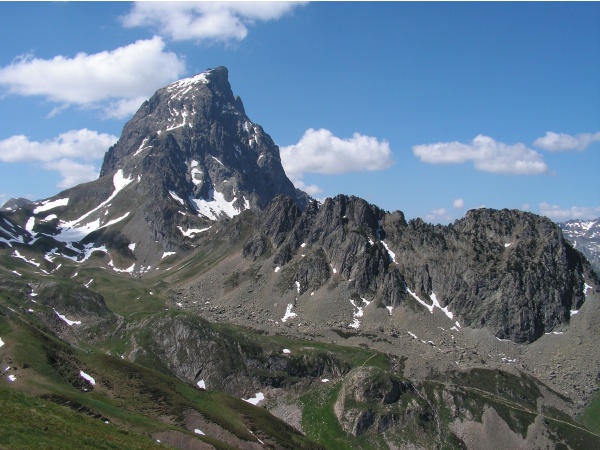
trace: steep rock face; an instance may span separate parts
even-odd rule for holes
[[[573,247],[582,252],[588,258],[597,274],[600,274],[600,218],[592,220],[573,220],[559,223],[565,237],[568,241],[572,243]]]
[[[298,284],[298,294],[322,286],[333,274],[340,277],[365,300],[376,300],[384,306],[393,307],[407,301],[419,303],[431,310],[435,307],[442,309],[449,317],[476,328],[487,327],[499,338],[531,343],[546,332],[559,330],[568,325],[572,311],[578,309],[585,300],[585,281],[597,282],[588,262],[564,240],[560,229],[548,219],[520,211],[480,209],[469,211],[465,218],[447,226],[427,224],[418,218],[407,223],[401,212],[387,213],[357,197],[339,196],[327,199],[321,206],[314,202],[302,213],[289,198],[278,197],[266,209],[257,233],[246,244],[244,255],[252,260],[273,253],[275,266],[286,266],[298,252],[304,256],[301,262],[284,269]]]
[[[400,239],[392,241],[391,246],[397,250],[398,265],[409,286],[419,294],[430,295],[435,294],[442,306],[447,306],[468,325],[476,327],[487,326],[498,338],[509,338],[518,342],[531,342],[546,332],[559,329],[568,323],[571,310],[577,310],[584,300],[584,285],[586,277],[594,278],[586,261],[565,242],[559,228],[548,219],[519,211],[480,209],[469,211],[465,218],[448,227],[428,225],[419,220],[411,221]]]
[[[101,176],[108,176],[122,168],[126,174],[152,174],[161,188],[172,192],[182,199],[191,212],[197,209],[209,218],[220,215],[217,208],[198,203],[221,199],[234,209],[241,210],[247,209],[260,210],[276,195],[283,194],[305,202],[306,196],[298,196],[295,189],[283,171],[278,149],[268,134],[258,125],[253,123],[246,115],[241,100],[233,95],[228,79],[228,70],[224,67],[219,67],[187,79],[181,80],[157,91],[154,96],[144,103],[132,119],[127,123],[119,140],[107,153],[101,171]]]

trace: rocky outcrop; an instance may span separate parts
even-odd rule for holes
[[[348,363],[340,361],[336,356],[324,351],[290,354],[282,353],[282,349],[253,339],[250,333],[244,336],[213,325],[199,317],[181,313],[157,316],[130,326],[126,332],[131,334],[134,345],[127,357],[146,366],[173,373],[182,380],[195,385],[202,379],[207,389],[221,391],[237,397],[253,396],[260,389],[267,387],[280,388],[288,388],[297,383],[304,382],[311,382],[322,377],[337,377],[351,370]]]
[[[501,210],[481,209],[469,211],[464,218],[448,226],[432,225],[418,219],[406,222],[401,212],[388,213],[356,197],[338,196],[326,199],[322,206],[312,202],[302,213],[292,200],[278,197],[266,208],[256,234],[245,244],[244,257],[254,259],[268,252],[274,254],[274,264],[292,272],[292,280],[299,282],[303,290],[322,286],[331,275],[336,274],[349,282],[348,286],[360,295],[375,299],[385,306],[396,306],[404,302],[419,300],[430,305],[436,302],[467,325],[477,328],[488,327],[498,338],[530,343],[545,333],[567,327],[572,309],[577,311],[585,299],[584,289],[586,281],[593,284],[597,282],[588,262],[564,240],[560,228],[546,218],[515,210]],[[306,256],[300,262],[284,268],[299,252]]]
[[[352,371],[346,377],[334,406],[334,412],[343,430],[355,436],[359,436],[369,431],[383,433],[394,427],[407,428],[432,428],[433,411],[430,404],[425,400],[419,398],[416,389],[410,382],[375,367],[361,367]]]

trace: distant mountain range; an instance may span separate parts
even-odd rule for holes
[[[565,237],[568,241],[572,243],[574,247],[585,255],[591,263],[597,274],[600,274],[600,218],[592,220],[572,220],[559,223]]]
[[[0,359],[5,366],[0,396],[15,411],[28,411],[22,427],[35,435],[28,444],[23,436],[12,434],[7,448],[60,445],[77,447],[78,441],[62,427],[52,436],[34,431],[57,417],[99,441],[110,437],[98,421],[118,431],[119,448],[151,448],[159,443],[184,448],[600,448],[599,428],[591,414],[597,406],[600,319],[599,281],[589,261],[598,256],[598,222],[568,222],[559,226],[546,218],[516,210],[475,209],[450,226],[433,225],[417,219],[407,221],[401,211],[388,212],[357,197],[341,195],[319,202],[294,187],[282,168],[278,148],[266,132],[248,118],[241,100],[232,93],[226,68],[218,67],[159,89],[125,126],[118,142],[106,152],[99,179],[77,186],[42,201],[11,200],[0,210]],[[0,436],[19,422],[11,416],[0,428]]]

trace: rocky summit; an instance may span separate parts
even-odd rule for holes
[[[122,264],[116,268],[139,274],[153,266],[165,252],[190,250],[191,238],[209,229],[218,218],[230,218],[245,210],[260,211],[277,195],[285,194],[302,206],[309,197],[294,187],[283,171],[278,148],[262,128],[247,117],[241,99],[233,95],[228,79],[228,69],[220,67],[174,83],[159,90],[145,103],[125,126],[118,142],[106,152],[99,180],[72,188],[42,202],[24,204],[19,202],[22,226],[28,228],[35,239],[54,240],[57,253],[80,260],[85,259],[94,248],[108,250]],[[8,201],[8,209],[14,212],[16,201]]]
[[[247,117],[241,98],[234,96],[223,66],[160,88],[125,126],[118,142],[107,151],[99,178],[40,201],[10,200],[0,211],[0,358],[2,362],[0,408],[17,412],[0,425],[0,435],[11,437],[9,448],[80,446],[74,435],[88,435],[90,449],[112,440],[121,448],[151,448],[166,445],[176,448],[475,448],[600,448],[599,388],[600,283],[590,260],[596,263],[597,221],[556,224],[546,218],[516,210],[475,209],[450,225],[432,225],[420,219],[407,220],[401,211],[386,211],[358,197],[341,195],[318,202],[294,187],[282,168],[278,147],[264,130]],[[18,425],[30,441],[11,432]]]

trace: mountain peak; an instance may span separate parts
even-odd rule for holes
[[[278,148],[267,133],[247,116],[241,100],[233,94],[228,78],[228,69],[221,66],[172,83],[156,91],[152,97],[143,103],[132,119],[125,125],[119,141],[106,152],[99,178],[111,178],[120,170],[127,179],[141,180],[138,187],[140,214],[150,227],[153,241],[161,241],[168,247],[178,247],[185,229],[203,229],[219,218],[232,217],[248,209],[259,212],[277,195],[287,195],[303,208],[309,197],[295,188],[284,172]],[[168,219],[175,231],[166,236],[163,230],[165,211],[175,215]]]

